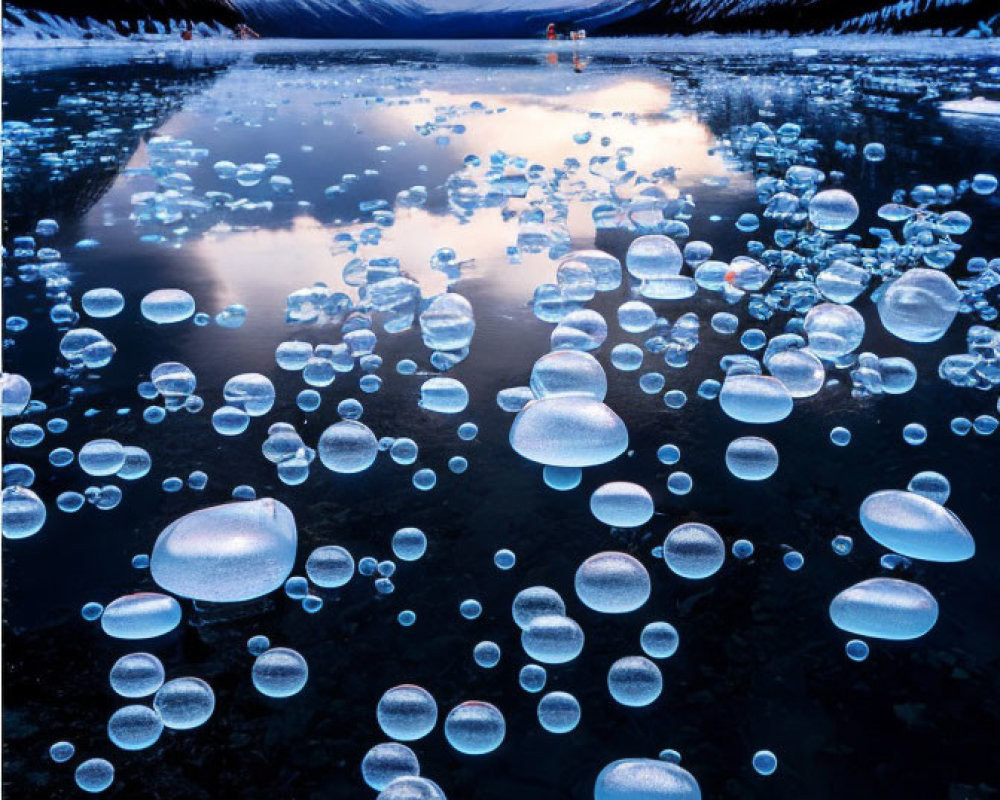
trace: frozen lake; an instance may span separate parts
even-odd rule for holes
[[[11,49],[4,52],[4,790],[11,797],[80,797],[78,782],[117,798],[376,797],[360,766],[375,744],[402,739],[447,798],[623,798],[597,776],[615,760],[682,756],[644,769],[696,782],[704,798],[986,798],[999,789],[1000,642],[991,595],[997,579],[998,291],[1000,284],[1000,48],[987,42],[915,38],[710,38],[581,41],[156,43]],[[209,718],[172,723],[165,693],[129,699],[108,682],[115,661],[138,651],[156,655],[168,681],[191,676],[208,683],[215,704]],[[276,499],[294,516],[291,550],[265,556],[231,530],[281,537],[289,526],[270,504],[254,523],[202,516],[187,557],[165,553],[161,532],[185,514],[251,497]],[[551,661],[511,617],[515,595],[531,586],[552,587],[585,638],[579,653],[564,628]],[[385,692],[401,683],[422,686],[437,702],[437,723],[428,735],[409,737],[375,713]],[[256,635],[302,655],[309,679],[288,698],[261,680],[246,642]],[[80,609],[142,592],[165,593],[166,617],[125,609],[144,638],[116,636],[113,618],[85,620]],[[577,699],[580,721],[566,734],[542,728],[538,702],[554,691]],[[326,586],[309,554],[330,545],[347,549],[357,569],[345,586]],[[674,554],[666,536],[687,522],[718,531],[690,545],[706,559]],[[500,745],[494,712],[445,725],[452,708],[471,700],[492,704],[505,723]],[[669,657],[640,634],[655,621],[675,626],[680,644]],[[125,730],[108,723],[118,708],[156,707]],[[426,554],[414,556],[394,533],[411,527],[426,534]],[[878,578],[865,610],[840,592]],[[525,690],[530,662],[548,671],[543,691]],[[76,748],[66,764],[49,757],[58,740]],[[754,754],[765,749],[778,758],[769,776]],[[693,788],[641,797],[692,800]],[[296,660],[279,679],[296,684]],[[572,719],[572,702],[549,700]]]

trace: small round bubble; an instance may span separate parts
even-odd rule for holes
[[[416,621],[417,617],[416,613],[411,610],[402,610],[397,616],[397,620],[402,627],[411,627]]]
[[[499,709],[489,703],[481,701],[467,701],[453,708],[446,718],[444,727],[446,739],[455,750],[466,755],[479,755],[488,753],[497,749],[503,741],[506,731],[505,719]]]
[[[308,666],[303,656],[290,648],[279,647],[270,649],[256,658],[252,670],[252,678],[255,688],[263,695],[274,698],[285,698],[295,695],[303,689],[308,679]]]
[[[473,656],[476,664],[484,668],[493,668],[499,663],[501,655],[500,647],[494,642],[490,641],[484,641],[479,643],[474,647]]]
[[[845,651],[849,659],[856,662],[861,662],[867,659],[869,654],[869,646],[864,641],[857,639],[852,639],[847,642],[845,646]]]
[[[610,668],[607,681],[609,691],[614,700],[623,706],[636,707],[647,706],[656,700],[662,692],[662,676],[658,667],[650,660],[641,656],[632,656],[619,659]]]
[[[645,626],[640,635],[640,644],[644,652],[652,658],[662,659],[671,657],[676,651],[679,643],[679,636],[675,627],[668,622],[652,622]]]
[[[75,782],[79,788],[89,793],[100,793],[110,787],[113,782],[115,773],[113,765],[105,759],[99,758],[92,758],[80,764],[75,771]]]
[[[249,639],[246,644],[248,652],[255,657],[260,655],[270,648],[270,641],[267,636],[257,634]]]
[[[581,709],[579,703],[574,696],[565,692],[557,691],[546,694],[539,702],[537,709],[537,715],[540,725],[548,732],[560,734],[569,732],[575,729],[579,723],[581,716]]]
[[[693,487],[693,481],[688,473],[681,471],[671,473],[668,477],[667,484],[668,489],[672,494],[679,495],[685,495],[689,493]]]
[[[797,551],[793,550],[785,553],[782,559],[784,566],[791,571],[798,571],[804,566],[804,557]]]
[[[838,426],[833,428],[830,432],[829,437],[831,442],[837,446],[844,447],[848,445],[852,438],[851,431],[846,428]]]
[[[547,673],[544,667],[534,664],[530,664],[523,666],[519,673],[519,684],[523,690],[534,693],[540,692],[544,687],[547,679]]]
[[[114,712],[107,725],[108,737],[119,748],[131,751],[145,749],[156,743],[163,730],[164,724],[157,712],[145,705],[128,705]]]
[[[903,438],[906,443],[915,446],[923,445],[927,438],[927,431],[925,427],[918,423],[910,423],[903,427]]]
[[[745,539],[739,539],[733,543],[731,550],[734,557],[741,560],[744,560],[750,557],[754,552],[754,547],[753,543]]]
[[[419,470],[413,475],[412,482],[417,489],[423,491],[429,491],[436,485],[437,479],[435,472],[427,467]]]
[[[384,733],[391,738],[403,741],[413,741],[424,737],[433,729],[437,721],[438,712],[437,705],[432,695],[421,687],[410,684],[404,684],[385,691],[378,704],[376,714],[378,722]]]
[[[59,741],[51,745],[49,749],[50,758],[57,763],[64,763],[72,758],[75,753],[75,746],[71,743],[67,741]]]
[[[774,753],[768,750],[761,750],[754,753],[752,760],[753,769],[759,774],[763,776],[768,776],[774,773],[777,768],[777,758]]]
[[[157,691],[163,684],[165,677],[164,667],[157,657],[149,653],[141,652],[122,656],[111,668],[109,678],[112,689],[119,695],[129,698],[138,698],[150,695]]]
[[[383,790],[397,778],[419,775],[420,765],[416,755],[408,746],[394,742],[377,744],[367,752],[362,761],[361,770],[366,784],[377,791]]]

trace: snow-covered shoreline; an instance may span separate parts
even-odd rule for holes
[[[657,52],[696,52],[732,47],[734,54],[773,53],[774,47],[786,42],[789,57],[804,57],[819,54],[878,50],[886,52],[909,51],[931,58],[951,54],[974,55],[1000,55],[1000,39],[949,37],[934,31],[893,34],[790,34],[786,32],[754,32],[737,35],[711,34],[591,37],[582,45],[589,53],[634,51],[653,54]],[[572,41],[547,41],[531,38],[501,39],[437,39],[337,38],[325,39],[275,38],[250,41],[235,40],[227,30],[185,41],[172,33],[101,39],[68,38],[44,40],[26,37],[2,37],[3,50],[10,53],[56,49],[71,50],[134,52],[154,48],[181,52],[198,51],[265,52],[272,51],[357,49],[360,45],[374,50],[414,47],[461,51],[473,43],[478,51],[532,52],[542,48],[573,48]]]

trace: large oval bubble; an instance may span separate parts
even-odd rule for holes
[[[166,590],[183,597],[212,602],[233,602],[254,599],[281,587],[293,567],[297,548],[297,530],[292,512],[283,504],[268,497],[257,500],[232,503],[199,510],[183,516],[163,530],[154,546],[150,563],[152,578]]]
[[[623,421],[606,405],[590,398],[578,396],[557,396],[538,399],[528,403],[516,416],[510,432],[510,443],[514,450],[522,456],[542,464],[564,467],[585,467],[608,462],[623,453],[628,445],[628,431]]]
[[[873,493],[864,500],[860,508],[860,520],[865,531],[880,544],[907,557],[940,562],[955,562],[970,559],[975,553],[975,543],[970,533],[956,515],[933,500],[911,491],[887,490]]]
[[[719,396],[719,402],[722,409],[726,414],[737,421],[756,424],[768,424],[783,420],[792,412],[793,400],[788,390],[782,382],[773,377],[751,374],[729,375],[723,384]]]
[[[700,788],[694,777],[679,766],[668,761],[642,758],[620,759],[606,766],[597,777],[594,790],[594,800],[701,800]]]
[[[907,640],[917,638],[931,630],[938,619],[938,604],[932,595],[922,586],[907,581],[890,578],[875,578],[860,582],[839,593],[830,604],[829,611],[831,619],[837,627],[854,635],[893,640]]]

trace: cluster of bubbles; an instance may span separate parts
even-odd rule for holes
[[[740,425],[776,426],[841,371],[859,399],[912,391],[919,377],[913,361],[861,350],[869,330],[853,302],[870,299],[885,334],[917,346],[941,340],[961,314],[977,321],[967,332],[967,353],[945,357],[938,374],[953,385],[989,390],[1000,383],[995,287],[1000,284],[1000,259],[971,258],[958,282],[948,275],[972,217],[952,207],[966,195],[992,196],[998,181],[985,173],[951,184],[900,189],[878,211],[868,247],[852,230],[862,214],[857,198],[840,186],[843,176],[816,167],[820,144],[797,125],[757,123],[729,130],[714,150],[733,166],[752,164],[758,209],[739,214],[734,227],[748,237],[746,252],[721,261],[710,242],[689,239],[696,199],[673,188],[674,170],[665,167],[647,176],[633,166],[631,146],[550,168],[502,151],[471,157],[444,183],[448,212],[462,221],[493,208],[516,223],[508,260],[545,254],[556,277],[535,287],[529,304],[534,318],[550,326],[549,351],[537,357],[525,384],[500,390],[496,405],[514,415],[508,435],[512,451],[541,467],[545,485],[567,493],[582,483],[582,469],[612,462],[630,449],[629,427],[608,401],[609,377],[597,355],[604,347],[615,370],[636,374],[639,391],[680,414],[690,400],[665,377],[687,367],[702,338],[703,319],[694,311],[666,317],[669,304],[702,294],[733,309],[712,314],[706,332],[739,345],[697,389],[697,397]],[[312,414],[337,376],[358,371],[360,392],[375,396],[383,386],[377,324],[387,336],[417,328],[433,374],[409,358],[398,361],[393,379],[410,385],[413,406],[430,415],[459,415],[470,406],[470,389],[448,372],[468,358],[477,327],[472,302],[452,289],[468,266],[448,247],[431,255],[430,268],[444,275],[449,290],[426,298],[398,258],[363,256],[395,222],[397,209],[422,207],[429,192],[416,184],[389,201],[380,197],[357,204],[365,223],[334,238],[334,252],[345,257],[340,277],[357,299],[322,282],[294,291],[285,299],[287,323],[340,329],[337,343],[280,342],[273,355],[280,370],[302,374],[296,407]],[[296,518],[286,504],[238,486],[232,503],[200,508],[173,521],[158,536],[149,556],[136,556],[160,590],[130,593],[80,611],[109,637],[126,641],[155,640],[181,625],[184,601],[227,604],[257,599],[281,590],[310,614],[322,609],[324,593],[344,588],[358,574],[372,579],[377,594],[392,594],[397,563],[417,562],[429,548],[426,534],[416,527],[400,528],[391,538],[393,560],[354,556],[342,545],[320,544],[304,558],[304,575],[292,575],[299,557]],[[189,172],[210,155],[191,141],[158,135],[147,140],[148,174],[157,188],[131,196],[132,218],[153,243],[274,208],[296,193],[275,152],[256,162],[215,161],[212,172],[226,190],[198,191]],[[386,741],[370,748],[361,763],[362,779],[385,800],[446,797],[408,745],[440,730],[457,753],[482,757],[499,749],[508,735],[505,714],[489,701],[465,699],[443,714],[431,691],[406,683],[384,691],[374,713]],[[574,593],[587,612],[627,616],[647,607],[658,572],[686,581],[708,581],[726,566],[727,541],[709,524],[687,520],[657,537],[655,570],[627,551],[605,550],[585,558],[574,573]],[[875,491],[860,504],[859,526],[889,552],[882,563],[964,561],[976,552],[973,537],[946,503],[951,485],[939,472],[921,472],[902,490]],[[169,679],[157,656],[140,651],[121,657],[110,670],[111,687],[120,697],[152,701],[123,706],[108,719],[107,737],[123,751],[151,748],[166,729],[187,730],[205,724],[215,709],[215,692],[199,677]],[[581,657],[587,636],[558,591],[531,585],[515,595],[510,610],[527,663],[519,671],[519,686],[539,698],[535,714],[542,730],[567,734],[581,724],[581,705],[570,691],[544,692],[550,672]],[[396,465],[416,465],[421,448],[410,436],[380,437],[363,421],[363,403],[348,397],[311,447],[290,422],[270,423],[260,449],[286,487],[305,483],[315,460],[337,477],[363,473],[386,451]],[[43,283],[70,376],[109,366],[117,348],[98,330],[79,326],[60,251],[36,242],[58,235],[58,222],[40,219],[32,236],[15,237],[10,255],[20,281]],[[847,587],[830,602],[829,618],[838,629],[865,639],[909,640],[925,635],[936,624],[939,603],[923,585],[880,576]],[[606,672],[608,696],[625,709],[651,706],[664,692],[663,663],[677,652],[681,637],[671,622],[653,619],[643,626],[635,652],[618,653]],[[608,764],[595,780],[595,800],[647,797],[696,800],[701,790],[672,750],[659,759],[627,758]],[[223,438],[243,435],[280,403],[273,381],[256,372],[229,377],[210,425]],[[257,634],[248,643],[253,687],[266,698],[291,698],[305,689],[310,669],[302,654]],[[93,439],[74,452],[57,447],[48,458],[55,469],[75,462],[86,475],[134,481],[150,473],[150,453],[109,439]],[[178,361],[158,363],[137,389],[152,424],[181,409],[197,414],[204,408],[193,371]],[[633,532],[655,523],[656,502],[648,487],[614,480],[591,491],[588,508],[600,525]],[[42,531],[48,514],[29,466],[4,466],[3,536],[18,540]],[[778,448],[762,435],[737,435],[721,460],[734,479],[768,481],[780,468]],[[211,323],[186,290],[161,287],[140,299],[139,315],[157,326]],[[572,202],[587,203],[595,229],[632,234],[624,261],[597,249],[573,249],[567,216]],[[4,419],[44,412],[23,375],[0,376]],[[416,131],[443,144],[466,129],[457,117],[488,112],[478,101],[444,110]],[[79,308],[94,320],[123,314],[126,299],[112,287],[83,292]],[[115,485],[60,494],[55,506],[71,513],[89,502],[105,510],[122,500]],[[105,791],[115,779],[112,764],[96,757],[77,766],[76,783],[87,792]],[[8,431],[10,444],[26,449],[67,428],[53,416],[45,427],[24,421]],[[495,641],[481,640],[472,651],[478,667],[492,670],[503,656]],[[587,304],[625,285],[629,296],[607,317]],[[219,328],[240,328],[247,308],[233,303],[214,316]],[[695,483],[687,472],[673,471],[665,484],[675,496],[691,493]],[[751,756],[754,771],[769,776],[778,768],[775,753],[762,749]],[[785,317],[784,329],[770,337],[759,327],[740,328],[740,308],[758,324]],[[996,418],[951,423],[953,432],[993,433]],[[438,473],[421,466],[411,476],[416,490],[434,489]],[[33,147],[28,129],[5,122],[4,140]],[[738,538],[728,550],[741,563],[754,556],[754,543]],[[73,760],[76,748],[63,740],[49,750],[57,764]],[[873,166],[886,158],[885,145],[870,141],[861,154]],[[851,638],[844,651],[853,662],[867,658],[868,643]],[[788,547],[781,561],[793,573],[804,567],[803,554]],[[681,449],[666,443],[656,453],[661,464],[675,466]],[[903,428],[906,442],[923,444],[927,429],[915,422]],[[360,177],[346,173],[325,195],[343,195]],[[483,613],[479,600],[466,599],[459,613],[470,621]],[[499,550],[493,563],[504,571],[517,564],[512,551]],[[829,433],[834,445],[848,446],[852,433],[839,425]],[[840,534],[830,544],[837,555],[850,553],[853,540]],[[475,422],[457,428],[464,443],[478,436]],[[469,461],[458,455],[447,462],[452,473],[465,472]],[[187,478],[191,489],[203,488],[208,476],[196,471]],[[7,318],[8,331],[24,331],[28,320]],[[409,628],[417,615],[406,609],[396,619]]]

